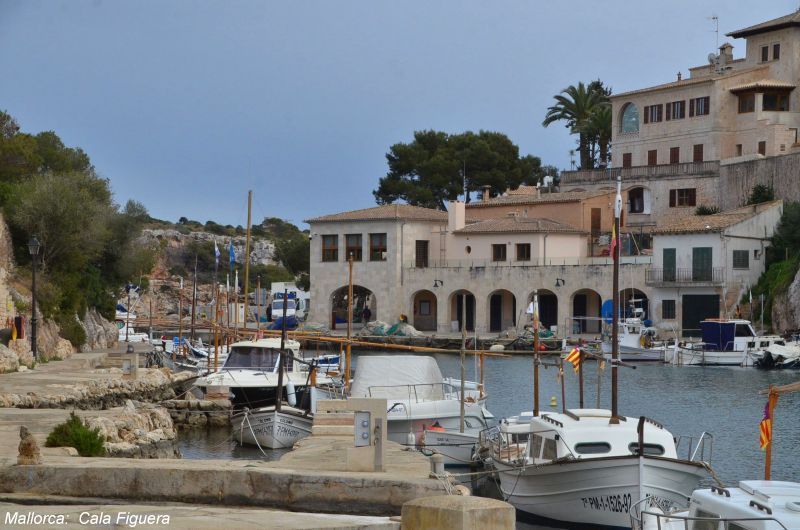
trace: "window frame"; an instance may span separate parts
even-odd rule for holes
[[[516,243],[515,247],[516,251],[516,261],[520,261],[524,262],[527,261],[531,261],[531,243]],[[523,252],[519,251],[523,250]]]
[[[769,58],[770,46],[768,45],[761,45],[760,48],[760,62],[769,62]]]
[[[628,152],[622,154],[622,167],[624,168],[628,168],[632,167],[632,153]]]
[[[597,442],[580,442],[576,444],[573,448],[574,452],[578,454],[588,454],[593,455],[602,454],[606,454],[611,452],[611,445],[607,442],[599,441]],[[593,449],[587,450],[581,450],[582,448],[586,448],[590,447]],[[600,448],[604,450],[594,450]]]
[[[321,262],[338,262],[339,234],[326,234],[321,236],[321,249],[322,251]],[[333,245],[327,245],[326,243],[333,241]]]
[[[773,91],[767,91],[762,94],[762,111],[779,112],[788,112],[790,104],[789,94],[785,92]],[[774,106],[770,105],[772,108],[767,107],[768,98],[774,98]]]
[[[345,234],[345,246],[346,258],[349,260],[352,255],[353,261],[363,261],[363,235],[359,233],[354,233],[352,234]],[[357,239],[357,244],[351,245],[351,238]]]
[[[662,320],[676,320],[676,299],[663,299],[662,301],[661,316]]]
[[[766,141],[759,141],[757,145],[757,152],[759,155],[766,156],[766,145],[767,145]]]
[[[378,262],[387,261],[388,250],[388,238],[387,233],[370,233],[369,236],[370,247],[369,256],[369,261]],[[382,244],[380,240],[382,235]],[[376,245],[376,239],[378,240]]]
[[[685,114],[686,104],[685,100],[678,100],[666,104],[666,121],[669,121],[683,119],[685,118]]]
[[[745,114],[755,112],[755,92],[746,92],[738,95],[738,102],[737,106],[738,114]]]
[[[669,206],[672,207],[696,207],[696,188],[678,188],[676,189],[670,189]]]
[[[750,262],[749,260],[750,254],[748,250],[744,250],[734,249],[732,252],[732,261],[731,263],[732,269],[739,270],[750,270]]]
[[[692,159],[693,163],[699,163],[704,161],[704,144],[693,144],[693,154]]]
[[[503,262],[507,261],[507,245],[504,243],[500,244],[491,244],[492,252],[492,262]],[[501,258],[497,257],[502,254]]]
[[[671,147],[669,153],[669,158],[670,156],[669,163],[672,164],[676,164],[680,163],[680,147]]]
[[[772,46],[772,61],[776,61],[780,59],[780,43],[773,43]]]
[[[695,117],[706,116],[710,114],[710,96],[705,96],[703,97],[693,98],[689,100],[689,117]]]
[[[648,150],[647,153],[647,165],[650,166],[654,166],[658,165],[658,152],[657,148],[652,150]]]

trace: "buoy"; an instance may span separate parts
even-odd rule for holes
[[[296,399],[295,388],[293,383],[289,380],[286,385],[287,395],[287,401],[290,406],[296,406],[297,401]]]
[[[539,347],[539,351],[546,351],[546,346],[542,344],[540,344]]]
[[[504,345],[500,344],[494,344],[490,346],[489,350],[492,351],[496,352],[500,352],[504,351],[505,348]]]
[[[406,445],[412,447],[416,446],[416,438],[413,432],[409,431],[407,435]]]
[[[557,407],[557,398],[554,396],[553,395],[550,399],[550,406],[554,408]]]

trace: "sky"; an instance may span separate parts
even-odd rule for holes
[[[68,146],[79,146],[89,154],[99,175],[110,180],[117,201],[140,200],[154,217],[175,221],[180,217],[245,226],[247,190],[253,189],[253,221],[276,216],[299,224],[310,217],[376,205],[372,193],[387,170],[385,155],[392,144],[412,141],[414,130],[433,129],[454,133],[485,130],[505,132],[524,154],[538,155],[544,163],[568,169],[575,140],[561,124],[540,125],[553,96],[569,85],[600,78],[617,93],[674,80],[679,70],[686,78],[689,67],[703,64],[717,45],[712,15],[719,17],[719,44],[729,40],[725,33],[790,13],[800,7],[797,0],[544,1],[536,0],[336,0],[218,0],[0,0],[0,108],[15,116],[25,132],[54,130]],[[744,55],[744,40],[735,40],[734,56]]]

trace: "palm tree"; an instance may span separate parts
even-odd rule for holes
[[[584,126],[582,131],[589,138],[591,143],[596,142],[599,150],[599,166],[604,168],[608,165],[612,128],[612,115],[610,102],[605,102],[598,105]]]

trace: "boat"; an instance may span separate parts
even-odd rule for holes
[[[757,368],[768,369],[785,369],[800,368],[800,342],[795,334],[794,341],[783,345],[774,343],[760,351],[753,354],[754,364]]]
[[[275,404],[253,410],[246,408],[236,412],[231,416],[232,431],[235,439],[241,444],[247,444],[272,449],[291,448],[295,442],[310,435],[313,424],[313,416],[308,411],[284,404],[277,410]]]
[[[468,381],[464,381],[464,431],[460,432],[461,380],[443,377],[435,358],[428,356],[406,356],[402,355],[380,356],[365,355],[360,357],[350,391],[350,397],[387,398],[387,439],[404,445],[423,448],[429,452],[437,452],[443,456],[445,465],[469,465],[480,434],[495,418],[485,407],[486,396],[479,384]]]
[[[618,337],[620,361],[629,362],[664,362],[665,348],[664,343],[657,343],[655,339],[656,329],[652,327],[646,326],[640,315],[621,320],[618,325],[619,332]],[[611,360],[612,350],[611,340],[606,340],[601,343],[601,349],[605,358]]]
[[[636,530],[659,529],[664,530],[702,530],[723,528],[733,530],[784,530],[800,528],[800,483],[795,482],[764,480],[739,481],[738,487],[725,488],[716,486],[706,489],[698,489],[692,493],[688,509],[674,510],[655,499],[644,499],[632,507],[630,515],[631,529]]]
[[[142,332],[136,332],[132,326],[129,327],[126,320],[115,319],[115,323],[118,329],[118,342],[149,342],[149,334]],[[131,316],[132,319],[135,319],[135,316]]]
[[[694,342],[676,342],[673,348],[667,348],[665,358],[666,362],[679,365],[724,366],[753,366],[756,359],[761,356],[761,351],[776,344],[785,345],[784,339],[777,335],[759,336],[752,327],[750,321],[741,319],[706,319],[700,323],[702,334],[702,341]]]
[[[654,498],[666,505],[683,504],[707,473],[708,465],[700,459],[678,459],[675,439],[661,424],[646,418],[619,417],[614,424],[612,411],[603,409],[568,409],[561,413],[528,414],[511,422],[504,422],[484,441],[483,450],[497,473],[503,497],[517,508],[517,519],[545,525],[587,528],[629,528],[629,510],[642,499]],[[695,457],[704,455],[697,450]]]

